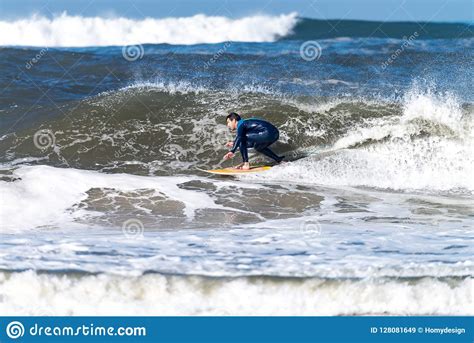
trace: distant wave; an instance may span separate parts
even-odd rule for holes
[[[258,15],[235,19],[218,16],[195,15],[191,17],[158,19],[148,18],[138,20],[123,18],[110,18],[71,16],[65,13],[52,19],[38,16],[14,21],[0,21],[0,45],[29,46],[76,47],[97,46],[126,45],[142,43],[194,44],[207,43],[215,43],[228,41],[263,42],[271,42],[289,34],[298,21],[297,14],[293,13],[277,16]]]
[[[470,38],[474,37],[474,29],[472,24],[462,23],[443,23],[421,22],[386,22],[374,21],[352,20],[328,20],[308,19],[306,18],[299,21],[295,26],[292,32],[284,39],[295,39],[299,40],[320,39],[347,37],[360,37],[383,38],[406,39],[413,35],[418,39],[447,39]]]
[[[216,43],[228,41],[247,42],[271,42],[284,39],[303,40],[348,37],[364,37],[406,39],[416,33],[417,39],[449,38],[474,38],[473,25],[462,23],[422,23],[408,22],[383,22],[352,20],[323,20],[302,18],[296,13],[290,13],[277,16],[263,15],[248,16],[238,19],[233,19],[221,16],[208,16],[201,14],[190,17],[182,17],[131,19],[122,17],[112,18],[72,16],[64,13],[53,18],[34,16],[13,21],[0,20],[0,46],[38,46],[61,47],[114,46],[151,43],[155,44],[165,43],[189,45],[193,44]]]

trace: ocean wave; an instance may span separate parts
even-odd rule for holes
[[[0,145],[7,152],[2,163],[35,158],[40,162],[55,166],[150,175],[174,175],[177,168],[184,173],[195,173],[196,168],[207,169],[221,164],[226,142],[234,138],[224,124],[225,114],[230,110],[269,120],[280,128],[281,138],[275,146],[276,152],[294,157],[309,156],[302,160],[276,168],[269,172],[255,177],[267,180],[302,181],[331,186],[363,186],[402,190],[474,192],[474,185],[471,177],[474,152],[474,123],[472,106],[464,103],[453,94],[415,85],[399,99],[369,98],[327,98],[290,97],[263,87],[249,85],[241,89],[231,88],[216,89],[187,82],[156,81],[152,82],[136,82],[125,88],[108,92],[71,104],[73,123],[67,118],[45,122],[41,128],[36,127],[16,133],[0,140]],[[47,131],[54,139],[54,147],[39,149],[33,144],[35,136]]]
[[[0,21],[0,32],[9,32],[0,36],[0,45],[7,46],[32,46],[73,47],[127,45],[150,43],[188,44],[211,43],[230,41],[261,42],[271,42],[290,33],[298,20],[296,13],[277,16],[256,15],[237,19],[216,16],[196,15],[191,17],[158,19],[150,18],[141,19],[89,17],[73,16],[64,13],[51,19],[35,15],[29,18],[12,21]]]
[[[472,177],[474,162],[474,121],[472,112],[463,110],[460,101],[450,94],[435,94],[429,90],[423,91],[414,87],[402,100],[401,115],[394,115],[370,117],[358,122],[356,126],[350,129],[326,149],[330,154],[319,154],[325,150],[316,149],[314,155],[302,160],[276,168],[263,175],[247,176],[269,180],[301,181],[323,185],[340,186],[363,186],[379,188],[402,190],[451,191],[471,194],[474,190],[474,182]],[[333,124],[346,120],[335,117]]]
[[[136,315],[472,315],[472,278],[428,278],[408,279],[398,278],[390,279],[332,280],[313,278],[280,278],[262,277],[210,278],[194,276],[168,276],[153,274],[131,277],[116,276],[104,274],[96,275],[38,274],[30,271],[21,273],[0,273],[0,311],[5,315],[126,315],[132,313]]]
[[[344,43],[354,38],[369,37],[373,39],[405,40],[416,33],[417,40],[432,39],[468,39],[474,37],[472,25],[460,23],[423,23],[423,30],[420,30],[419,23],[403,22],[387,22],[344,20],[322,20],[298,17],[297,12],[279,15],[255,15],[235,19],[222,16],[210,16],[199,14],[189,17],[178,17],[134,19],[122,17],[86,17],[69,15],[65,12],[51,18],[37,15],[12,21],[0,20],[0,31],[9,33],[0,35],[0,46],[40,46],[59,47],[116,46],[139,44],[157,44],[161,43],[186,45],[206,43],[217,43],[230,41],[239,42],[273,42],[279,40],[316,40],[330,39],[337,43]],[[360,46],[356,51],[361,51]]]

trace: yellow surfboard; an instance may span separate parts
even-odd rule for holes
[[[245,170],[233,168],[229,168],[210,170],[201,170],[208,173],[220,175],[239,175],[253,173],[262,172],[271,169],[271,166],[258,166],[260,167],[255,167],[248,169],[250,170]]]

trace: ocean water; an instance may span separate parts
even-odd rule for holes
[[[469,24],[340,22],[339,31],[330,29],[335,23],[301,18],[292,13],[278,17],[258,16],[236,19],[202,16],[143,20],[73,17],[65,14],[53,19],[35,17],[20,21],[0,21],[0,314],[13,315],[473,315],[474,181],[473,31]],[[211,176],[199,170],[228,166],[239,161],[222,162],[225,142],[234,138],[225,126],[225,115],[231,111],[272,121],[282,132],[274,151],[294,159],[263,173],[232,178]],[[266,162],[260,155],[250,154],[255,163]]]

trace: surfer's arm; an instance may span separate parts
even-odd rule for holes
[[[241,143],[245,137],[245,131],[244,129],[245,123],[241,123],[243,124],[238,125],[237,130],[236,137],[233,144],[232,148],[229,150],[233,153],[235,153],[238,148],[239,148]]]
[[[230,152],[235,153],[237,149],[240,149],[240,151],[242,155],[243,163],[248,162],[248,155],[246,139],[245,127],[245,123],[242,123],[242,124],[238,126],[236,139],[235,137],[233,146]]]
[[[232,148],[231,147],[230,152],[235,153],[236,151],[239,147],[241,140],[240,136],[238,135],[237,135],[234,141]]]

